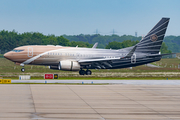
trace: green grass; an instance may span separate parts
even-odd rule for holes
[[[124,72],[122,73],[131,72],[137,73],[144,72],[180,72],[180,69],[177,69],[178,65],[180,62],[180,60],[176,58],[171,58],[173,59],[163,59],[160,61],[152,63],[152,64],[160,66],[164,68],[157,68],[147,67],[143,65],[142,66],[134,67],[133,68],[133,69],[126,68],[122,69],[109,69],[111,70],[106,69],[96,70],[92,70],[92,72],[100,73],[109,72]],[[48,67],[42,66],[26,65],[25,67],[26,71],[23,73],[20,71],[22,67],[18,65],[16,65],[12,62],[4,58],[0,58],[0,74],[6,73],[13,73],[15,75],[19,74],[36,73],[59,73],[66,74],[71,73],[69,74],[76,73],[78,72],[76,71],[64,71],[50,70]]]
[[[102,84],[98,83],[92,83],[94,84],[89,83],[83,83],[85,84],[79,83],[10,83],[13,84],[52,84],[50,85],[54,84],[65,85],[108,85],[108,83],[103,83],[105,84],[100,83]]]
[[[23,74],[21,71],[22,66],[16,65],[12,62],[4,58],[0,58],[0,77],[15,79],[19,79],[18,76],[21,75],[29,75],[33,76],[30,78],[35,79],[43,79],[43,75],[46,73],[50,73],[57,74],[59,75],[59,79],[95,79],[93,80],[100,79],[167,79],[167,77],[170,79],[179,79],[180,75],[179,76],[178,72],[180,72],[180,69],[178,69],[178,65],[180,62],[180,60],[176,58],[163,59],[160,61],[152,63],[152,64],[157,65],[163,67],[161,68],[156,68],[148,67],[144,65],[136,67],[133,67],[133,69],[126,68],[122,69],[113,69],[107,70],[109,69],[96,70],[92,70],[92,75],[90,76],[80,76],[78,72],[79,71],[65,71],[51,70],[47,67],[43,66],[39,66],[27,65],[25,67],[26,70]],[[168,73],[177,73],[175,75],[172,74],[172,75]],[[157,75],[153,73],[158,73]]]
[[[3,54],[0,54],[0,58],[4,58]]]
[[[158,77],[145,76],[141,77],[132,76],[128,77],[59,77],[59,79],[52,79],[55,80],[167,80],[168,77],[168,80],[180,80],[180,76],[175,76],[171,77],[173,76],[169,77],[170,76],[164,77],[160,77],[156,76]],[[31,80],[44,80],[44,78],[42,77],[32,77]],[[6,77],[8,78],[4,77],[2,78],[4,79],[8,79],[17,80],[20,78],[16,77],[10,77],[12,78]],[[49,80],[53,80],[51,79],[46,79]]]

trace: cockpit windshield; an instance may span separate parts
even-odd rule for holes
[[[25,50],[23,50],[11,50],[14,52],[21,52]]]

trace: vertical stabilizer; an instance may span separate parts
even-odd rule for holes
[[[170,18],[162,18],[149,32],[137,45],[136,51],[139,52],[147,53],[152,54],[158,54],[160,50],[162,44],[166,31]]]

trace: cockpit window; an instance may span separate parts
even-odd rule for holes
[[[11,50],[14,52],[21,52],[25,50],[23,50]]]

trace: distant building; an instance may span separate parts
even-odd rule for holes
[[[137,37],[137,32],[135,32],[135,37]]]

